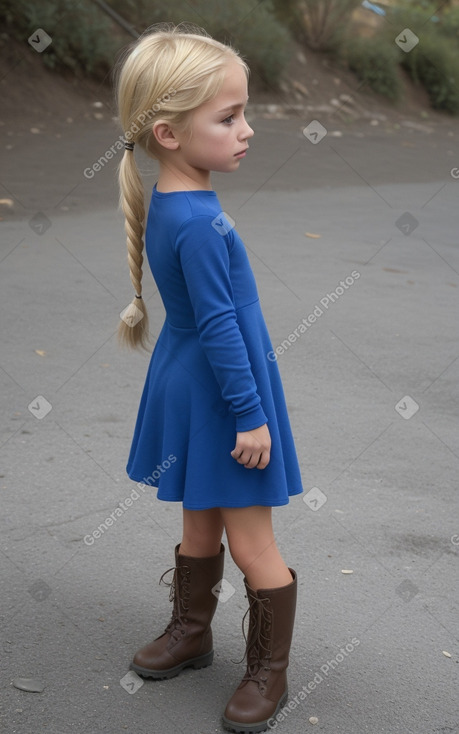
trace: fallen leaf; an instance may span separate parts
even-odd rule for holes
[[[41,680],[33,678],[15,678],[12,682],[14,687],[20,690],[31,692],[38,692],[40,693],[44,690],[45,686]]]
[[[444,656],[449,657],[447,658],[451,658],[451,654],[450,653],[446,651],[442,651]]]
[[[37,349],[36,348],[35,353],[40,356],[44,356],[46,355],[46,351],[44,350]]]
[[[340,572],[343,574],[353,574],[353,570],[345,569],[344,569]]]
[[[298,81],[294,80],[292,83],[292,87],[303,95],[305,96],[309,96],[309,92],[305,86]]]
[[[320,234],[305,232],[305,236],[316,239],[316,238],[320,238],[321,236]]]

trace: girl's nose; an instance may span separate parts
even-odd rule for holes
[[[241,139],[244,140],[251,138],[255,134],[253,129],[249,126],[246,120],[244,118],[245,125],[241,134]]]

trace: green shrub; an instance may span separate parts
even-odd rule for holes
[[[389,44],[395,44],[395,37],[407,27],[418,36],[419,42],[408,53],[398,49],[399,63],[406,69],[414,83],[422,85],[428,93],[431,106],[455,115],[459,113],[459,51],[454,40],[454,33],[459,27],[449,23],[450,18],[459,22],[458,8],[436,15],[437,8],[430,2],[409,3],[408,0],[399,0],[399,5],[388,9],[387,23],[381,35]]]
[[[360,80],[366,82],[373,91],[395,101],[399,99],[402,87],[398,71],[399,56],[396,45],[376,36],[372,38],[358,38],[348,44],[346,52],[347,61],[350,69],[355,72]]]
[[[337,53],[344,44],[354,9],[361,4],[361,0],[273,0],[274,11],[279,20],[290,30],[292,34],[299,42],[308,46],[314,50]]]
[[[459,41],[459,7],[454,7],[445,11],[440,18],[439,29],[442,35]]]
[[[459,114],[459,53],[455,44],[436,33],[420,33],[419,42],[409,53],[404,53],[401,60],[402,64],[407,70],[415,83],[421,83],[426,90],[433,108],[444,110],[454,115]]]
[[[202,0],[170,0],[152,5],[151,0],[112,0],[111,6],[127,18],[141,31],[158,22],[170,22],[176,24],[183,22],[192,23],[204,28],[210,35],[220,41],[232,44],[247,61],[252,70],[260,76],[266,84],[276,86],[290,56],[290,37],[286,29],[278,23],[272,12],[271,0]]]
[[[187,21],[205,28],[208,33],[219,40],[232,43],[247,60],[252,69],[266,84],[277,86],[281,75],[290,57],[290,36],[286,29],[278,23],[273,14],[271,0],[210,0],[165,0],[161,3],[150,0],[111,0],[109,5],[140,32],[157,22],[171,22],[176,24]],[[52,43],[42,54],[43,63],[53,68],[69,68],[74,71],[100,77],[106,74],[113,65],[117,50],[129,42],[129,36],[118,28],[114,23],[93,0],[40,0],[40,4],[34,0],[0,0],[0,11],[8,34],[24,42],[38,28],[43,28],[52,38]]]
[[[0,7],[9,33],[19,40],[26,42],[29,36],[38,28],[42,28],[52,37],[52,42],[41,56],[45,64],[52,68],[69,68],[74,71],[100,77],[107,73],[112,64],[116,49],[116,45],[113,39],[113,26],[100,9],[89,0],[80,0],[77,4],[72,0],[42,0],[39,4],[31,0],[15,0],[14,4],[0,0]]]
[[[392,7],[387,7],[387,21],[386,28],[390,29],[391,37],[395,38],[403,29],[408,28],[417,35],[423,31],[428,32],[432,31],[435,32],[439,24],[431,19],[436,17],[436,8],[434,4],[430,2],[414,3],[407,0],[397,0],[397,4]]]

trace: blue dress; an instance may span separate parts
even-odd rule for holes
[[[277,363],[269,359],[272,347],[261,310],[255,281],[242,240],[223,213],[215,191],[204,190],[161,193],[154,186],[146,227],[146,254],[166,311],[166,317],[152,355],[140,404],[127,469],[130,479],[158,488],[157,497],[162,500],[181,501],[186,509],[199,510],[218,507],[274,506],[288,504],[289,496],[303,492],[298,462]],[[249,431],[267,423],[272,441],[270,462],[265,469],[247,469],[231,457],[238,431]]]

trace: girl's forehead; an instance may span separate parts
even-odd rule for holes
[[[244,68],[237,62],[231,62],[227,67],[222,85],[217,95],[213,98],[213,102],[224,107],[231,105],[245,105],[248,98],[247,87],[247,77]]]

